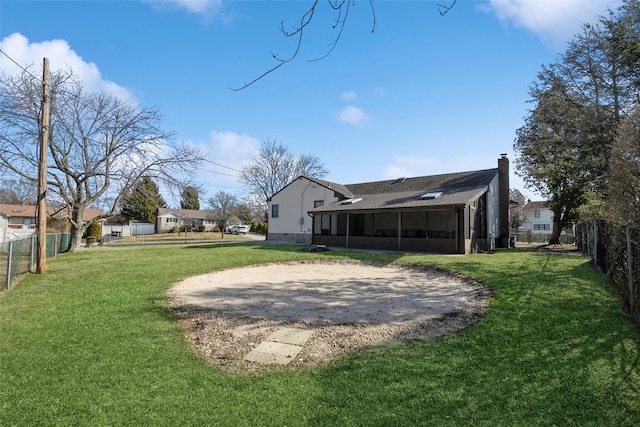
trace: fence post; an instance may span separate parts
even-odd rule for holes
[[[598,260],[598,224],[597,220],[592,221],[594,225],[593,234],[593,252],[594,264],[599,267]]]
[[[13,241],[9,241],[9,251],[8,256],[7,273],[6,286],[6,290],[9,291],[10,290],[11,276],[12,272],[11,271],[12,259],[13,245]]]
[[[33,272],[34,271],[34,267],[36,264],[36,259],[37,249],[36,245],[37,241],[37,235],[35,234],[31,236],[30,254],[29,267],[29,271]]]
[[[630,313],[635,314],[635,298],[634,291],[633,268],[633,257],[632,250],[631,231],[630,226],[626,226],[626,236],[627,258],[627,279],[629,291],[629,301]]]

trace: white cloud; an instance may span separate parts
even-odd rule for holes
[[[439,172],[433,172],[443,168],[443,163],[440,159],[433,157],[423,157],[412,155],[395,155],[392,164],[386,167],[384,173],[384,177],[387,179],[392,179],[402,177],[412,177],[437,174]]]
[[[597,16],[607,14],[607,7],[614,9],[622,3],[618,0],[549,0],[545,1],[537,0],[489,0],[484,9],[495,14],[504,24],[525,28],[541,37],[544,41],[557,47],[562,45],[580,31],[581,24],[595,22]]]
[[[260,148],[260,140],[246,134],[240,134],[229,131],[218,132],[213,130],[210,135],[210,142],[207,149],[209,153],[208,159],[217,163],[239,170],[243,164],[252,161],[259,152]],[[220,170],[221,172],[230,173],[234,173],[227,171]]]
[[[369,116],[359,108],[354,106],[347,106],[339,113],[338,118],[341,122],[351,124],[355,126],[363,126],[368,124],[371,120]]]
[[[352,101],[358,98],[358,94],[354,91],[349,91],[342,93],[341,98],[344,100]]]
[[[0,49],[13,60],[9,60],[5,55],[0,55],[0,72],[9,75],[16,75],[22,72],[20,67],[28,69],[30,73],[39,78],[42,76],[42,64],[45,57],[49,59],[50,72],[71,70],[84,84],[87,91],[102,91],[132,103],[138,103],[131,91],[111,81],[104,79],[96,64],[91,62],[87,62],[70,47],[67,41],[59,39],[37,42],[31,42],[24,36],[18,33],[14,33],[0,40]]]
[[[214,18],[225,20],[229,19],[229,17],[224,11],[223,0],[142,0],[151,5],[156,10],[184,10],[192,14],[197,15],[207,20]]]

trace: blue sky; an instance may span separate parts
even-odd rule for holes
[[[498,167],[500,153],[507,153],[512,161],[511,185],[533,199],[540,199],[533,190],[525,188],[515,173],[513,139],[528,110],[528,88],[543,64],[552,63],[584,22],[590,22],[621,2],[600,0],[512,0],[470,1],[460,0],[446,16],[440,16],[437,5],[448,0],[429,1],[375,0],[375,19],[368,1],[357,0],[351,7],[345,29],[334,51],[322,60],[312,61],[326,54],[337,33],[332,27],[335,17],[325,0],[321,0],[297,58],[249,87],[233,91],[275,65],[270,52],[286,57],[295,50],[296,40],[282,36],[280,22],[288,29],[295,27],[312,0],[269,1],[197,0],[149,1],[127,0],[106,1],[86,0],[62,1],[0,0],[0,49],[19,64],[39,69],[43,57],[49,57],[51,69],[71,67],[85,82],[89,89],[106,90],[147,107],[156,106],[164,115],[164,129],[176,132],[176,139],[195,145],[207,153],[208,160],[198,172],[197,181],[204,186],[201,203],[219,190],[246,195],[235,177],[239,168],[254,158],[263,140],[283,142],[294,154],[314,154],[330,170],[325,179],[343,184]],[[0,54],[0,71],[14,74],[19,68],[5,56]]]

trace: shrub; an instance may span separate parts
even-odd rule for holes
[[[86,244],[89,246],[97,242],[101,242],[102,238],[101,228],[101,224],[97,221],[92,221],[87,228],[86,232],[87,238]]]
[[[267,232],[267,225],[268,224],[255,221],[253,221],[251,225],[251,231],[252,231],[259,234],[266,234]]]

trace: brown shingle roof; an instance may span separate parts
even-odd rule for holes
[[[346,198],[361,198],[362,200],[352,204],[344,204],[344,200],[339,201],[312,209],[310,212],[315,213],[343,211],[392,209],[403,208],[459,206],[466,204],[478,197],[487,190],[490,183],[498,175],[498,168],[484,170],[400,179],[346,185],[349,194]],[[427,192],[443,192],[438,198],[428,199],[420,198]]]
[[[36,210],[37,206],[33,205],[22,205],[0,204],[0,214],[10,217],[15,217],[36,218],[37,214]],[[47,206],[47,211],[49,216],[60,218],[61,217],[65,217],[69,214],[67,208],[63,208],[52,206]],[[104,212],[100,209],[92,208],[86,208],[83,213],[83,221],[90,221],[99,216]]]

